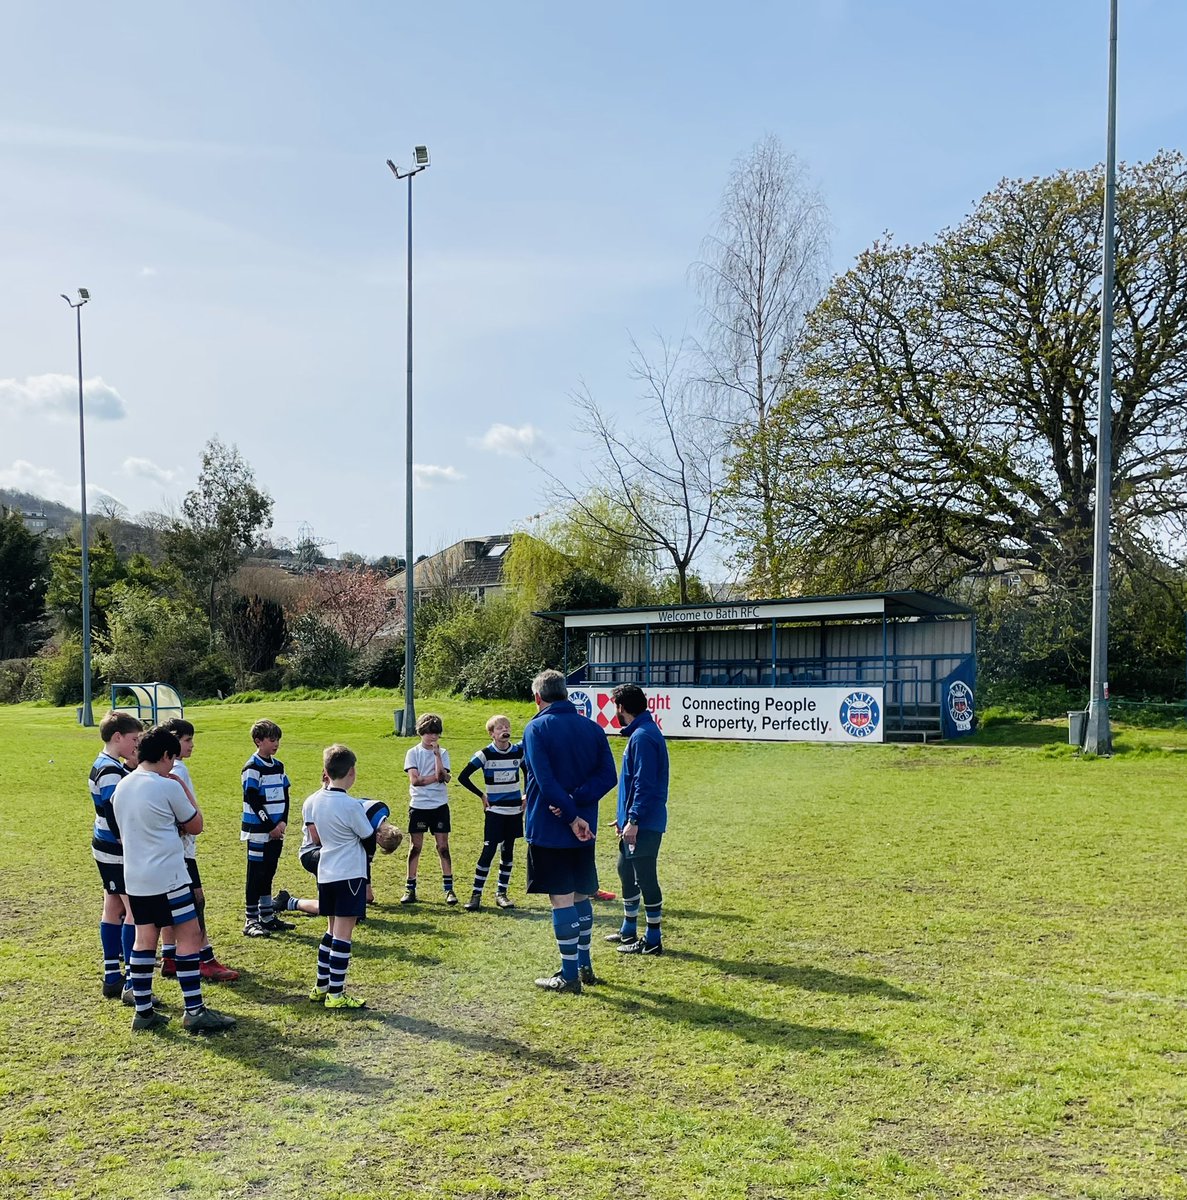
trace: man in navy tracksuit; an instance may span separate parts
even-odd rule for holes
[[[635,684],[617,686],[612,693],[620,726],[629,739],[623,756],[615,827],[619,836],[618,873],[622,883],[623,923],[618,933],[607,935],[607,941],[617,942],[619,954],[662,955],[662,894],[657,876],[657,859],[662,838],[666,829],[669,763],[665,739],[649,710],[644,692]],[[646,911],[646,935],[641,940],[636,929],[641,898]]]
[[[593,915],[590,897],[599,889],[594,847],[600,799],[614,786],[617,776],[614,761],[604,730],[578,712],[568,698],[567,684],[560,671],[543,671],[533,680],[532,691],[539,711],[526,725],[523,741],[526,771],[525,806],[525,833],[527,844],[527,893],[548,894],[552,906],[554,931],[561,956],[561,969],[555,975],[535,980],[538,987],[555,992],[579,994],[583,985],[596,983],[590,956]]]

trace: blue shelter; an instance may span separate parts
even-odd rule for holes
[[[571,684],[616,684],[753,687],[882,687],[887,736],[901,741],[960,736],[972,732],[974,720],[976,630],[973,610],[939,596],[919,591],[886,592],[640,608],[549,611],[535,614],[564,626],[564,671]]]

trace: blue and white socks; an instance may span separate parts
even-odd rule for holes
[[[562,908],[555,908],[552,913],[553,926],[561,960],[561,975],[567,982],[575,982],[578,978],[578,945],[580,934],[580,925],[577,907],[572,906]]]

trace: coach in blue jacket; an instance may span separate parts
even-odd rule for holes
[[[579,713],[569,700],[566,682],[561,672],[548,669],[533,679],[532,690],[539,711],[526,725],[523,741],[526,771],[525,806],[525,832],[527,844],[527,892],[548,895],[553,909],[553,926],[561,957],[561,970],[554,975],[536,980],[537,986],[552,991],[579,994],[583,983],[595,983],[590,954],[593,914],[590,898],[598,889],[595,849],[599,800],[615,785],[617,776],[613,757],[603,728]]]
[[[624,918],[619,933],[607,935],[607,941],[618,942],[619,954],[662,955],[662,894],[657,876],[657,860],[662,837],[666,829],[669,776],[669,758],[663,734],[650,713],[644,692],[637,685],[627,684],[616,687],[611,694],[620,726],[629,739],[623,758],[615,826],[619,835],[618,873],[621,881]],[[641,940],[636,929],[641,898],[646,910],[646,936]]]

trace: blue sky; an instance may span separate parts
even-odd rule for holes
[[[434,163],[415,183],[417,553],[428,553],[462,536],[508,531],[548,505],[544,480],[520,453],[526,445],[559,475],[577,477],[583,460],[567,397],[581,383],[628,421],[636,393],[628,372],[629,338],[693,333],[699,308],[687,278],[733,160],[770,132],[806,161],[831,210],[834,271],[885,232],[916,242],[959,220],[999,179],[1088,166],[1104,158],[1107,0],[1005,0],[992,4],[852,0],[719,4],[378,3],[31,4],[4,0],[4,66],[0,81],[0,483],[78,503],[73,318],[58,294],[86,285],[94,297],[83,313],[88,405],[88,482],[138,511],[175,505],[194,481],[202,444],[214,433],[238,445],[276,499],[275,535],[294,537],[303,521],[342,551],[403,552],[405,193],[383,164],[427,143]],[[1130,161],[1187,144],[1187,95],[1182,70],[1187,8],[1180,0],[1121,0],[1118,153]]]

